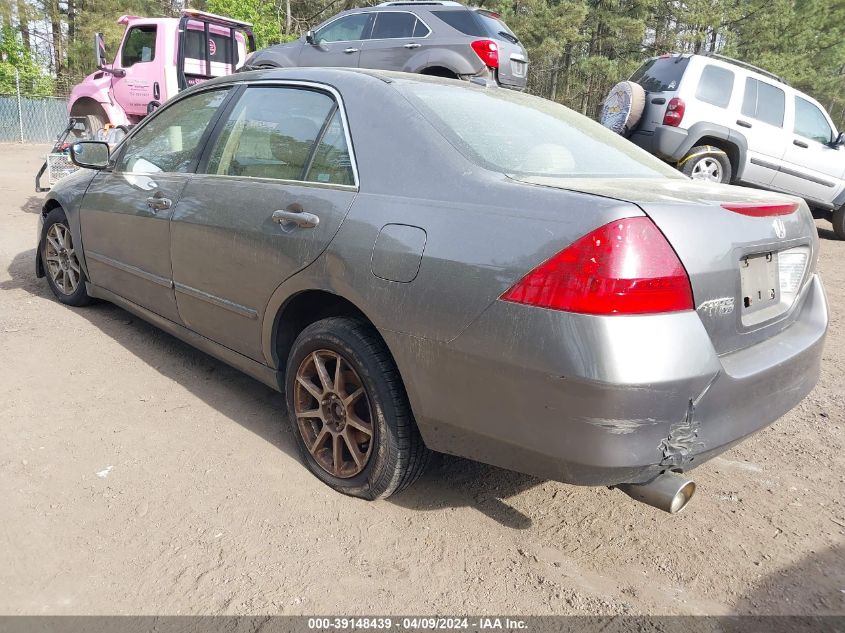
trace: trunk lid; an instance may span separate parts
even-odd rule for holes
[[[804,298],[807,285],[816,268],[818,241],[815,225],[805,202],[793,197],[737,187],[698,183],[682,179],[633,179],[518,177],[523,182],[592,194],[631,203],[651,218],[675,250],[689,275],[696,309],[718,353],[723,354],[750,346],[772,336],[792,324]],[[763,205],[777,203],[799,203],[798,210],[786,214],[756,217],[723,208],[723,203],[742,205]]]

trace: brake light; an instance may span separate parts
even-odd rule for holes
[[[633,217],[611,222],[578,239],[568,247],[527,274],[500,298],[507,301],[557,310],[598,315],[659,313],[694,309],[689,278],[680,260],[666,239],[648,217]]]
[[[487,66],[493,68],[498,68],[499,66],[498,46],[495,41],[487,39],[482,40],[476,40],[471,43],[471,47],[478,56],[485,64]]]
[[[767,204],[753,203],[727,203],[721,205],[724,209],[748,216],[757,217],[766,217],[773,216],[788,215],[796,211],[799,207],[799,203],[795,202],[787,202],[783,203],[771,203]]]
[[[674,127],[679,126],[683,118],[685,111],[685,104],[683,100],[677,97],[670,99],[663,120],[663,125]]]

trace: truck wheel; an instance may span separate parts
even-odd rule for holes
[[[834,211],[831,220],[834,233],[840,240],[845,240],[845,207],[841,207]]]
[[[677,165],[677,168],[692,179],[710,182],[730,183],[732,175],[732,167],[728,155],[722,150],[717,147],[709,146],[695,146],[689,152]]]
[[[427,466],[430,452],[424,444],[415,423],[400,376],[387,348],[374,328],[364,320],[334,317],[318,321],[306,327],[298,336],[287,360],[285,386],[289,422],[303,461],[313,474],[338,492],[370,500],[387,497],[413,483]]]

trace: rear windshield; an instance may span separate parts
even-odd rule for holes
[[[595,122],[557,103],[516,92],[422,82],[399,81],[395,84],[409,100],[467,159],[486,169],[517,176],[608,177],[679,177],[677,172],[646,152]]]
[[[666,58],[656,58],[646,62],[631,76],[630,80],[639,84],[648,92],[659,92],[676,90],[689,61],[687,57],[668,57]]]
[[[505,40],[515,43],[519,41],[497,14],[482,10],[475,11],[471,10],[451,10],[447,11],[432,11],[433,15],[462,33],[474,37],[491,37],[496,39]]]

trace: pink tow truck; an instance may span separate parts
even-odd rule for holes
[[[116,143],[129,128],[180,91],[204,80],[233,73],[243,65],[248,54],[256,49],[251,24],[222,16],[193,10],[183,10],[179,18],[147,18],[123,15],[117,21],[126,27],[113,63],[107,61],[103,34],[97,33],[94,41],[97,69],[73,88],[68,102],[69,124],[59,136],[53,150],[36,176],[36,191],[46,191],[61,177],[74,170],[67,156],[67,148],[71,142],[84,138],[98,138]],[[42,187],[41,180],[46,171],[49,186]]]

